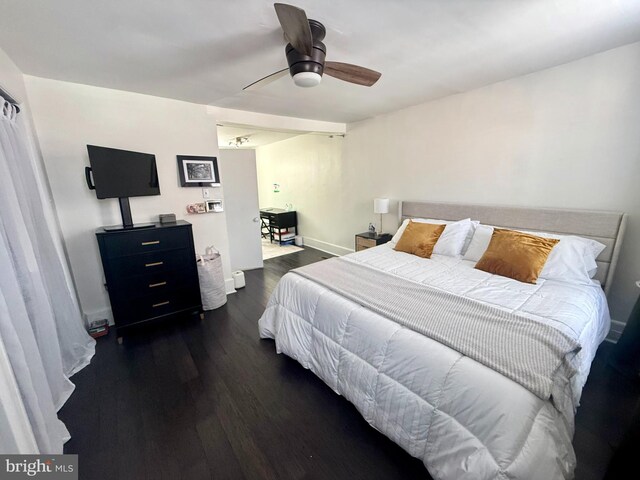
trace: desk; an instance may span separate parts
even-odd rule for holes
[[[292,240],[282,240],[283,229],[294,228],[294,234],[297,235],[297,216],[296,211],[289,211],[277,208],[265,208],[260,210],[261,226],[261,230],[263,238],[269,237],[272,242],[275,240],[280,244]]]

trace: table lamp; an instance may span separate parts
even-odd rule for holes
[[[374,213],[380,214],[380,230],[378,233],[378,235],[382,234],[382,215],[389,212],[389,198],[375,198],[374,201]]]

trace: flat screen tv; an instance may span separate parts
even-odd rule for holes
[[[89,188],[96,191],[97,199],[119,198],[124,228],[134,228],[128,198],[143,196],[160,195],[160,189],[155,156],[156,155],[91,145],[87,145],[88,153],[91,167],[86,167],[85,171],[86,179]]]
[[[92,174],[98,199],[160,195],[160,190],[157,171],[155,155],[150,154],[90,145],[87,145]]]

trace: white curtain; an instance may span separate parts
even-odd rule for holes
[[[39,452],[28,417],[21,396],[5,347],[0,335],[0,453],[13,452],[25,454],[34,454]]]
[[[95,342],[85,331],[76,297],[68,276],[63,255],[58,247],[56,225],[52,220],[53,212],[45,182],[34,154],[30,149],[23,121],[16,108],[0,97],[0,232],[0,335],[23,405],[25,413],[39,452],[53,454],[62,453],[64,442],[69,439],[69,433],[57,416],[57,412],[73,392],[74,386],[69,377],[88,364],[94,353]],[[3,429],[0,436],[12,435]]]

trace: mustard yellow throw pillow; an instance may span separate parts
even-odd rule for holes
[[[435,245],[447,225],[441,224],[433,224],[410,221],[404,231],[400,239],[394,248],[396,251],[400,251],[416,255],[425,258],[430,258],[432,254]]]
[[[495,228],[491,240],[487,249],[474,268],[491,273],[515,279],[522,282],[535,284],[537,279],[543,268],[551,251],[560,240],[540,237],[517,231]]]

